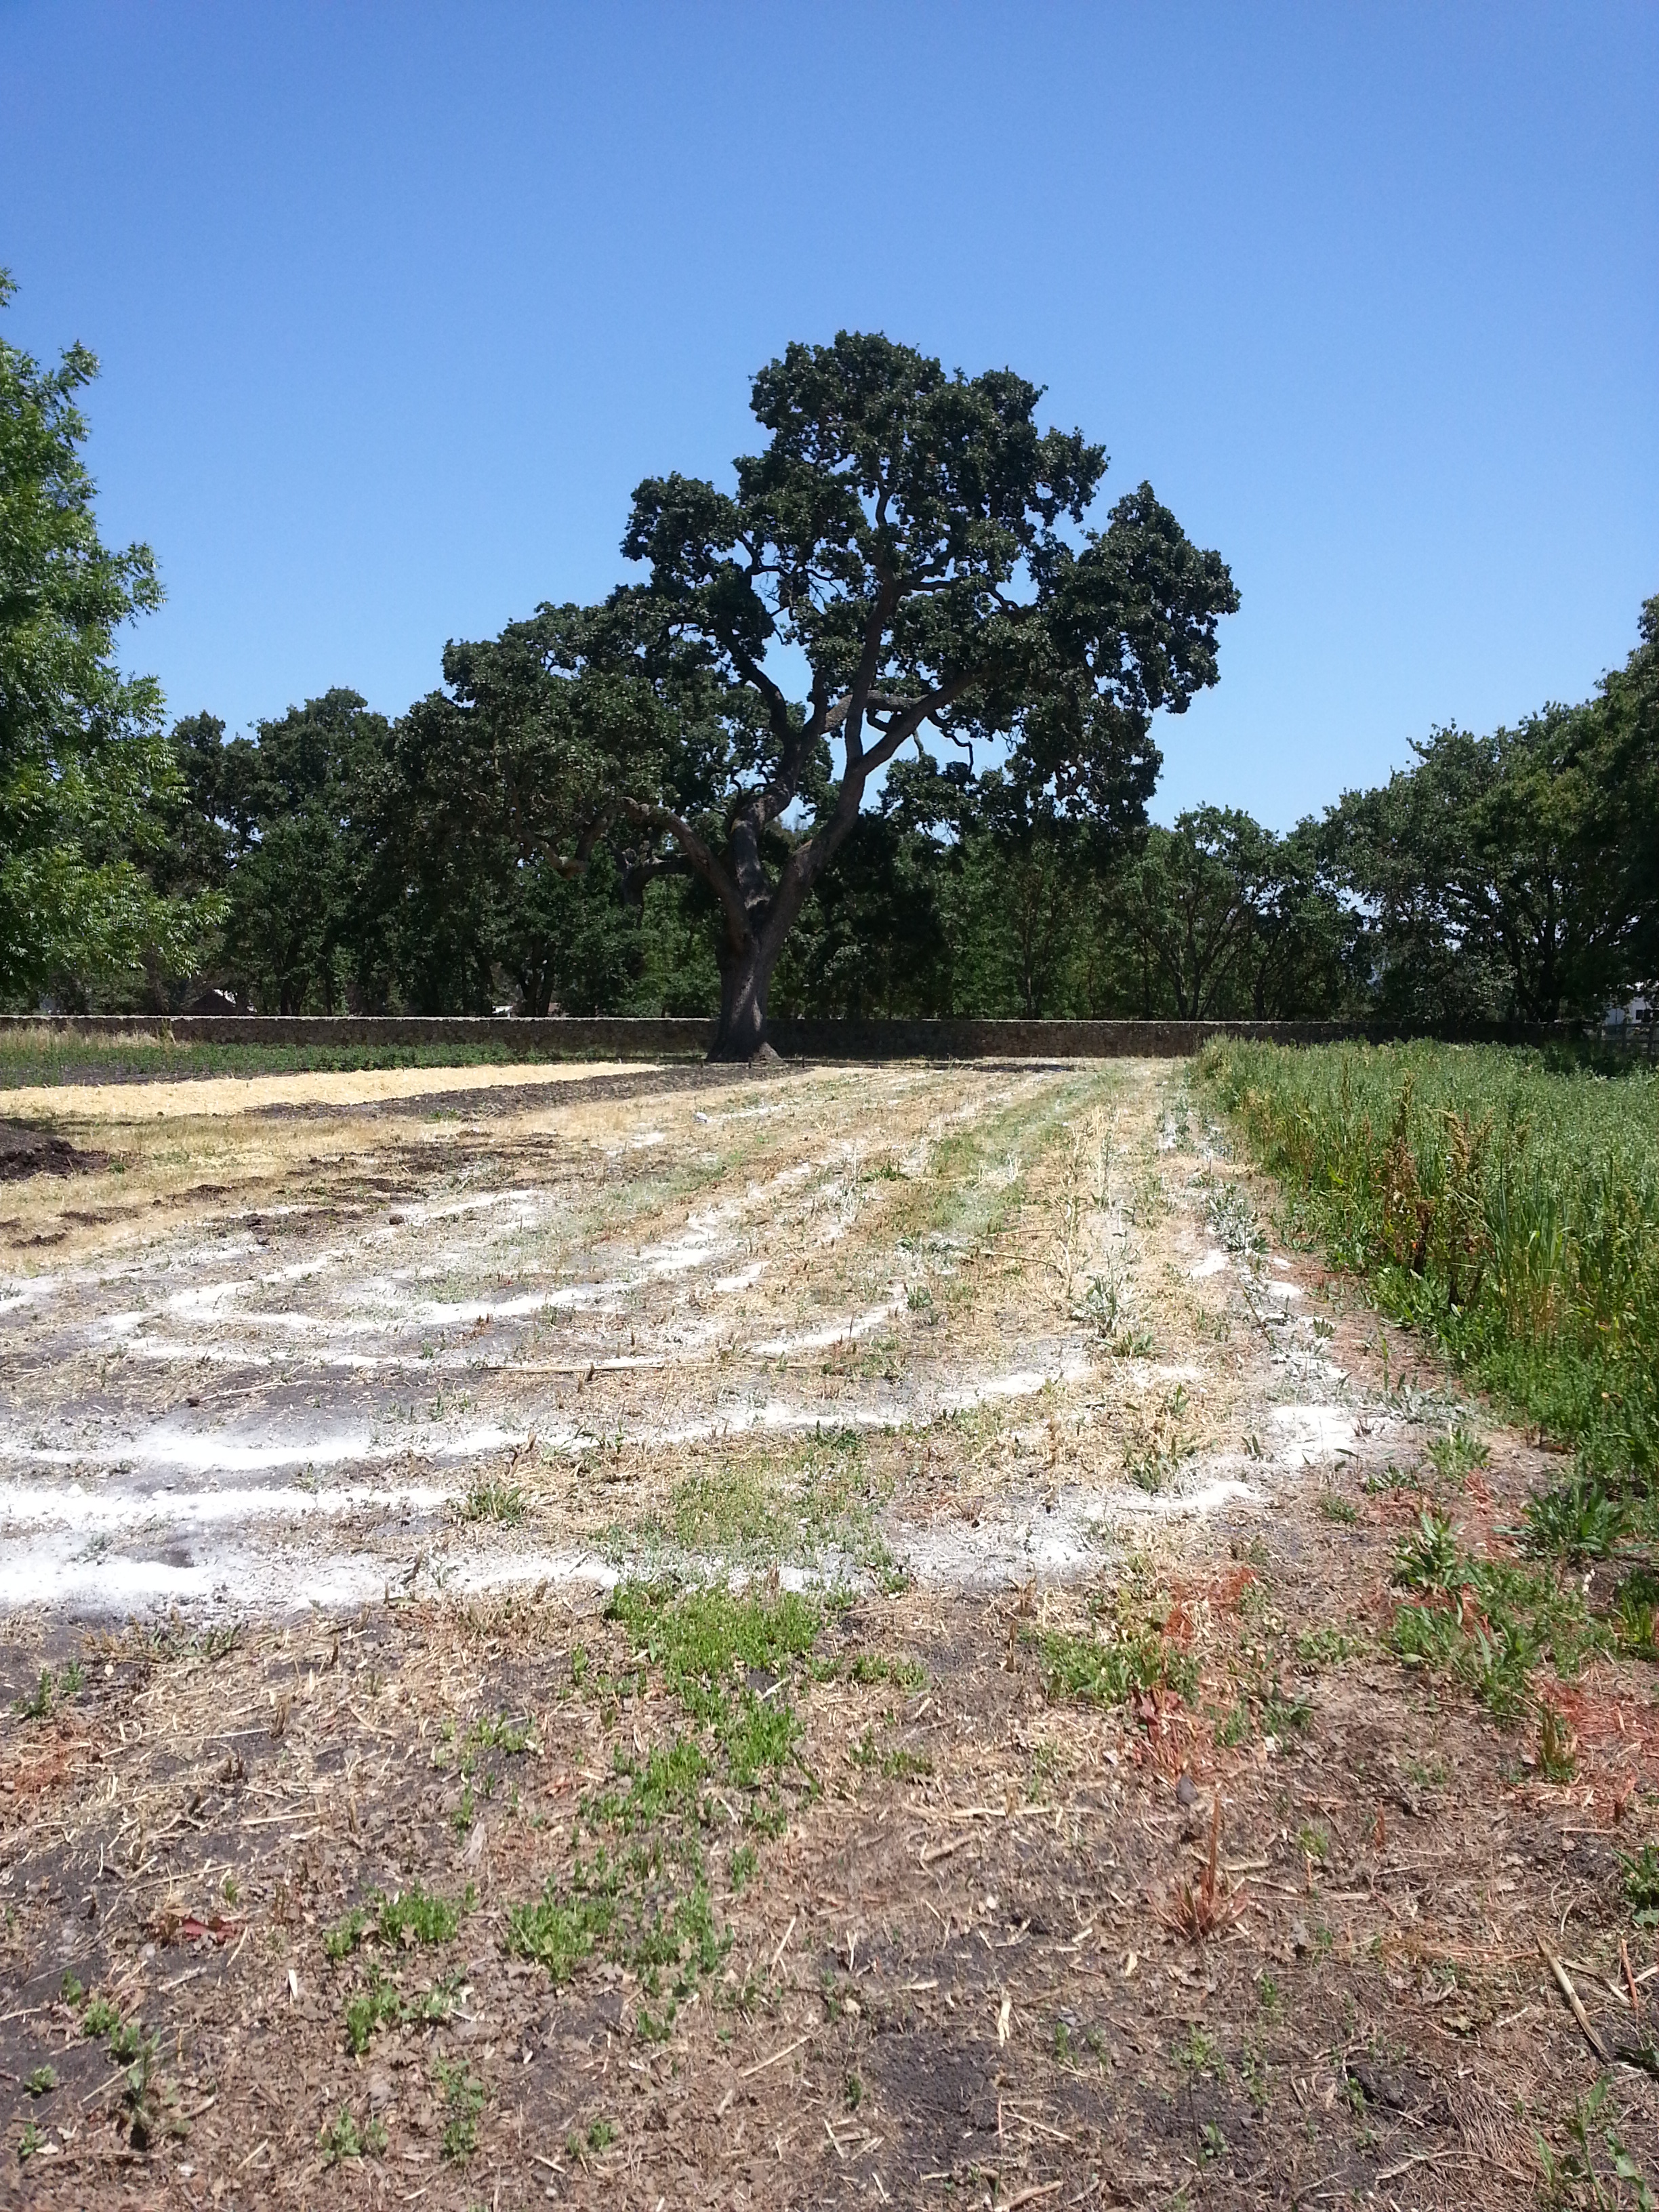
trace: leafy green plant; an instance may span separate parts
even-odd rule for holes
[[[1450,1591],[1460,1571],[1461,1558],[1456,1536],[1444,1514],[1425,1510],[1420,1515],[1416,1530],[1396,1551],[1392,1576],[1395,1583],[1412,1589],[1444,1593]]]
[[[1490,1465],[1490,1449],[1461,1422],[1453,1422],[1443,1435],[1431,1440],[1427,1454],[1442,1481],[1460,1485],[1469,1474]]]
[[[1632,1908],[1637,1926],[1646,1928],[1659,1926],[1659,1849],[1651,1844],[1644,1844],[1633,1856],[1619,1853],[1626,1899]]]
[[[377,2157],[383,2155],[387,2145],[387,2133],[382,2123],[372,2115],[360,2129],[349,2107],[343,2104],[335,2118],[325,2124],[319,2136],[319,2148],[324,2167],[368,2155]]]
[[[1588,1656],[1607,1646],[1607,1632],[1589,1618],[1580,1593],[1560,1588],[1548,1571],[1532,1571],[1510,1560],[1464,1554],[1443,1516],[1424,1514],[1416,1534],[1395,1555],[1395,1581],[1424,1594],[1425,1602],[1400,1605],[1385,1639],[1407,1663],[1451,1673],[1465,1681],[1498,1720],[1508,1723],[1519,1718],[1533,1704],[1532,1676],[1547,1659],[1563,1680],[1575,1676]]]
[[[1534,2139],[1546,2181],[1558,2198],[1565,2194],[1564,2185],[1583,2184],[1589,2187],[1591,2204],[1598,2208],[1623,2205],[1627,2200],[1640,2212],[1659,2212],[1659,2203],[1637,2161],[1625,2146],[1615,2126],[1605,2116],[1612,2078],[1604,2075],[1584,2096],[1577,2100],[1565,2127],[1572,2148],[1559,2161],[1540,2135]],[[1599,2132],[1604,2147],[1613,2194],[1604,2192],[1594,2139]]]
[[[346,2001],[343,2015],[348,2047],[355,2056],[364,2056],[380,2027],[441,2022],[453,2013],[459,1975],[444,1978],[426,1990],[407,1996],[376,1966],[371,1968],[367,1984]]]
[[[527,1508],[522,1486],[493,1480],[476,1481],[455,1504],[456,1518],[465,1524],[488,1522],[516,1526],[524,1521]]]
[[[1632,1516],[1630,1501],[1580,1472],[1569,1480],[1529,1499],[1522,1510],[1523,1538],[1529,1551],[1576,1565],[1587,1559],[1609,1557],[1632,1528]]]
[[[58,2078],[55,2069],[49,2064],[43,2064],[34,2069],[23,2078],[22,2087],[29,2096],[37,2097],[52,2093],[58,2087]]]
[[[428,1946],[448,1942],[458,1934],[463,1915],[472,1911],[476,1904],[476,1892],[470,1883],[460,1899],[446,1899],[416,1884],[392,1897],[381,1899],[378,1910],[378,1929],[381,1941],[391,1945],[408,1941]]]
[[[1571,1735],[1555,1707],[1545,1702],[1540,1710],[1538,1754],[1539,1765],[1546,1778],[1552,1783],[1563,1784],[1572,1780],[1576,1769],[1576,1747]]]
[[[1308,1700],[1285,1692],[1279,1684],[1275,1683],[1263,1692],[1261,1700],[1262,1723],[1265,1732],[1281,1742],[1291,1735],[1304,1733],[1311,1726],[1312,1707]]]
[[[1649,1659],[1659,1659],[1659,1577],[1644,1565],[1629,1573],[1617,1593],[1613,1620],[1614,1633],[1620,1646],[1628,1652]]]
[[[337,1923],[324,1932],[322,1948],[325,1957],[337,1963],[348,1956],[357,1948],[371,1924],[370,1914],[362,1907],[355,1905]]]
[[[464,2063],[450,2063],[440,2058],[434,2061],[434,2073],[443,2093],[447,2115],[441,2141],[443,2157],[457,2163],[472,2157],[477,2147],[478,2123],[488,2098],[483,2083],[472,2075]]]

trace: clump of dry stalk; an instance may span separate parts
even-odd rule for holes
[[[1218,1848],[1221,1819],[1218,1790],[1213,1796],[1209,1849],[1204,1873],[1196,1888],[1183,1879],[1171,1898],[1154,1910],[1157,1919],[1189,1942],[1200,1943],[1234,1923],[1243,1909],[1243,1897],[1226,1894],[1222,1889],[1218,1870]]]

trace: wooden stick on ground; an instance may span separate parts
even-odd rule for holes
[[[1608,2062],[1608,2054],[1588,2015],[1565,1968],[1560,1960],[1540,1940],[1539,1948],[1550,1966],[1557,1984],[1571,2008],[1587,2041],[1603,2064]]]

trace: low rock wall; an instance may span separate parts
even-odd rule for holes
[[[715,1024],[702,1018],[212,1015],[0,1016],[0,1032],[46,1029],[89,1039],[131,1035],[168,1036],[174,1041],[317,1048],[386,1044],[438,1047],[501,1044],[526,1057],[664,1060],[702,1058],[711,1046]],[[1192,1020],[824,1019],[781,1018],[769,1025],[769,1039],[781,1057],[832,1060],[1013,1059],[1021,1060],[1189,1055],[1212,1037],[1237,1037],[1301,1045],[1399,1034],[1376,1026],[1333,1022],[1243,1022]],[[1538,1043],[1577,1036],[1573,1025],[1491,1025],[1455,1033],[1461,1041]]]

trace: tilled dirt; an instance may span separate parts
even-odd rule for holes
[[[123,1172],[31,1198],[10,1228],[4,1587],[11,1613],[0,1798],[5,2190],[42,2205],[137,2203],[1474,2204],[1593,2197],[1567,2162],[1588,2149],[1611,2203],[1618,2154],[1656,2171],[1656,2085],[1633,2064],[1659,1981],[1623,1866],[1653,1834],[1659,1758],[1651,1670],[1605,1657],[1553,1693],[1575,1737],[1569,1781],[1541,1779],[1534,1723],[1501,1729],[1462,1686],[1392,1656],[1393,1559],[1432,1493],[1474,1541],[1499,1546],[1548,1455],[1475,1413],[1487,1459],[1447,1485],[1426,1455],[1460,1408],[1445,1379],[1301,1255],[1260,1249],[1263,1195],[1236,1174],[1167,1067],[791,1071],[707,1084],[653,1077],[612,1097],[510,1089],[424,1120],[430,1101],[270,1118],[129,1154]],[[729,1689],[751,1717],[788,1707],[800,1731],[770,1792],[712,1765],[682,1826],[636,1815],[659,1899],[707,1899],[703,1953],[514,1948],[520,1908],[591,1889],[607,1777],[643,1777],[692,1738],[687,1698],[612,1589],[687,1576],[812,1607],[810,1648]],[[374,1934],[377,1904],[421,1889],[456,1904],[453,1932]],[[1113,1637],[1158,1663],[1119,1697],[1066,1671]]]

